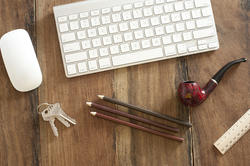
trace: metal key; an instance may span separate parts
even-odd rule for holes
[[[44,103],[38,106],[38,112],[41,114],[44,121],[49,121],[50,124],[54,135],[58,137],[58,131],[54,123],[55,119],[57,119],[63,124],[67,127],[70,127],[70,124],[66,121],[68,121],[73,124],[76,124],[76,121],[72,118],[67,115],[61,108],[59,103],[52,104]],[[41,111],[39,110],[41,107],[42,106],[46,106],[46,108]]]

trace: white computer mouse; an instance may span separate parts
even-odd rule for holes
[[[9,32],[3,35],[0,40],[0,47],[4,64],[11,82],[15,89],[22,92],[26,92],[32,90],[36,88],[41,84],[42,80],[42,75],[41,71],[36,55],[34,48],[32,44],[31,39],[27,31],[23,29],[18,29]]]

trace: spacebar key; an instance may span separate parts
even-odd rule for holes
[[[141,51],[133,53],[125,54],[117,56],[112,57],[113,65],[116,66],[132,63],[134,63],[144,61],[158,58],[163,57],[163,55],[162,48],[157,48],[155,49],[151,49],[143,51]]]

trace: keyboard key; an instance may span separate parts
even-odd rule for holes
[[[215,48],[219,46],[217,42],[213,42],[215,43],[209,43],[209,48]]]
[[[193,21],[187,21],[186,24],[186,26],[188,30],[195,29],[195,22]]]
[[[173,34],[173,40],[174,42],[178,42],[182,41],[182,37],[180,33],[178,34]]]
[[[77,33],[77,37],[78,39],[82,39],[86,38],[86,34],[85,31],[78,31]]]
[[[145,2],[145,6],[149,6],[154,4],[154,1],[152,0],[148,0],[146,1]]]
[[[123,6],[123,9],[126,10],[132,9],[132,5],[131,4],[127,4]]]
[[[185,7],[186,9],[190,9],[194,8],[194,4],[192,0],[188,1],[185,1]]]
[[[212,22],[211,18],[204,18],[202,19],[196,20],[196,24],[198,28],[207,27],[213,25],[213,20]]]
[[[101,58],[103,59],[99,59],[99,62],[100,68],[106,68],[111,67],[110,59],[108,58]]]
[[[119,26],[120,31],[127,31],[129,29],[128,26],[127,22],[122,22],[124,23],[120,23]]]
[[[116,45],[112,46],[111,45],[110,50],[111,54],[118,54],[119,52],[119,47]]]
[[[214,35],[214,29],[212,28],[207,28],[209,29],[205,29],[194,31],[193,32],[194,38],[197,39],[202,38],[209,37]]]
[[[91,47],[90,40],[85,40],[80,43],[82,43],[82,47],[83,49],[87,49]]]
[[[98,68],[96,60],[90,60],[92,61],[88,61],[89,70],[96,70]]]
[[[102,16],[102,24],[109,24],[110,22],[110,17],[108,16]]]
[[[161,16],[161,20],[162,24],[165,24],[170,23],[170,19],[169,15],[163,15],[165,16]]]
[[[67,21],[67,16],[61,16],[63,17],[58,17],[58,22],[63,22]]]
[[[99,13],[99,10],[93,10],[89,13],[91,13],[91,16],[95,16],[99,15],[100,11]]]
[[[163,44],[166,44],[164,45],[172,43],[172,39],[170,35],[166,36],[165,36],[161,39],[163,40]]]
[[[134,20],[136,21],[131,21],[130,23],[130,27],[133,31],[133,29],[138,29],[139,27],[139,25],[138,20]]]
[[[164,9],[166,13],[169,13],[174,11],[173,4],[166,4],[165,6],[164,4]]]
[[[149,48],[151,45],[150,40],[143,40],[141,41],[142,47],[143,48]]]
[[[177,45],[178,53],[183,54],[181,53],[186,53],[187,52],[187,48],[186,44],[179,44]]]
[[[142,16],[142,9],[135,9],[137,10],[133,10],[133,16],[136,20],[136,18],[141,18]]]
[[[134,7],[137,8],[139,8],[143,6],[143,2],[136,2],[135,4],[134,2]]]
[[[82,12],[84,13],[80,13],[80,18],[85,18],[89,16],[89,13],[87,12]]]
[[[124,21],[132,19],[132,16],[130,11],[127,11],[122,13],[123,20],[126,20]]]
[[[91,17],[91,22],[92,26],[96,26],[100,25],[100,22],[99,17],[93,17],[92,19]]]
[[[65,53],[76,51],[80,50],[80,46],[79,42],[73,42],[75,43],[65,44],[63,45],[63,49]]]
[[[121,44],[120,47],[122,52],[127,52],[131,49],[129,49],[129,45],[127,43],[125,44]]]
[[[131,45],[131,49],[134,50],[139,50],[140,49],[140,45],[139,42],[132,42]]]
[[[101,39],[99,38],[94,39],[92,41],[93,47],[97,47],[101,46]]]
[[[113,36],[114,42],[115,43],[121,43],[122,42],[122,38],[121,34],[118,34]]]
[[[99,27],[98,30],[99,35],[106,35],[107,33],[107,28],[105,27]]]
[[[133,40],[132,32],[126,32],[128,33],[124,33],[124,39],[125,41],[129,41]]]
[[[155,26],[155,25],[159,25],[160,24],[159,17],[152,17],[150,20],[152,25]]]
[[[109,8],[105,8],[103,9],[102,10],[102,14],[105,14],[110,13],[111,9]]]
[[[143,28],[144,27],[148,27],[149,25],[149,20],[147,19],[143,19],[141,20],[140,21],[141,27]]]
[[[81,28],[85,28],[89,27],[89,23],[88,19],[84,19],[86,20],[81,20],[80,22]]]
[[[164,0],[156,0],[156,4],[160,4],[164,3]]]
[[[157,14],[162,14],[163,12],[163,7],[161,6],[154,6],[153,10],[154,8],[154,14],[159,15]]]
[[[112,44],[112,41],[111,36],[107,36],[103,37],[103,43],[104,45],[108,45]]]
[[[152,45],[155,46],[160,46],[161,44],[161,39],[159,38],[153,38],[152,41]]]
[[[195,0],[195,5],[198,9],[198,7],[202,7],[209,6],[209,1],[207,0]]]
[[[86,62],[80,62],[82,63],[78,63],[78,71],[81,72],[86,72],[87,71],[87,67]]]
[[[154,36],[154,33],[152,28],[147,28],[149,29],[145,29],[145,35],[146,37],[150,37]]]
[[[208,48],[207,44],[203,44],[205,45],[199,45],[198,48],[200,50],[204,50]]]
[[[212,15],[212,11],[211,8],[203,8],[202,11],[202,15],[204,16],[208,16]]]
[[[121,21],[121,17],[119,13],[115,13],[117,14],[112,14],[112,18],[113,22],[120,22]]]
[[[197,46],[192,46],[194,47],[189,47],[188,50],[189,52],[193,52],[198,50]]]
[[[160,26],[162,27],[155,27],[155,33],[158,37],[158,35],[163,35],[164,33],[164,27]]]
[[[118,32],[117,24],[111,24],[113,25],[109,25],[109,31],[110,33],[114,33]]]
[[[70,22],[70,28],[71,30],[75,30],[79,29],[79,26],[78,21],[72,21],[74,22]]]
[[[152,8],[144,8],[143,11],[143,13],[145,17],[152,16],[153,15],[152,10]]]
[[[78,16],[77,14],[71,14],[73,15],[69,15],[69,20],[75,20],[79,17]]]
[[[112,8],[113,12],[116,12],[121,11],[121,6],[116,6]]]
[[[64,32],[68,31],[68,27],[67,23],[62,23],[64,24],[59,24],[59,26],[60,32]]]
[[[89,50],[89,56],[90,58],[94,58],[98,57],[97,49],[92,49],[94,50]]]
[[[181,20],[180,13],[173,13],[172,15],[171,13],[171,18],[173,22],[176,22]]]
[[[66,42],[73,41],[76,39],[75,36],[76,35],[72,32],[73,33],[65,33],[61,35],[62,42]]]
[[[173,24],[169,25],[168,24],[165,28],[167,33],[171,33],[175,32],[175,29]]]
[[[88,31],[88,37],[91,37],[89,38],[94,37],[97,35],[96,30],[97,29],[92,28],[94,29],[88,29],[87,33]]]
[[[168,56],[175,55],[177,53],[176,50],[176,46],[174,45],[167,45],[169,46],[165,46],[164,49],[167,57]]]
[[[195,9],[197,10],[192,10],[192,16],[194,19],[197,18],[201,17],[201,14],[200,9]]]
[[[65,59],[66,63],[70,63],[78,61],[86,60],[87,59],[87,55],[86,52],[79,52],[77,53],[65,55]]]
[[[108,48],[100,48],[99,52],[100,50],[100,56],[106,56],[110,53],[108,53]]]
[[[70,64],[72,65],[67,65],[67,70],[69,75],[75,74],[76,72],[76,68],[75,64]]]
[[[175,10],[178,11],[184,10],[184,6],[182,1],[178,2],[176,2],[175,5]]]
[[[177,23],[176,26],[176,30],[179,31],[184,31],[185,29],[185,24],[183,23]]]
[[[183,33],[183,38],[185,41],[190,40],[192,40],[192,33],[190,32],[187,32]]]
[[[113,64],[114,66],[118,66],[126,64],[139,62],[149,60],[158,58],[163,57],[163,55],[162,48],[158,48],[154,49],[150,49],[143,51],[136,52],[134,53],[124,54],[117,56],[112,57]]]
[[[191,16],[190,11],[185,11],[187,12],[182,12],[181,15],[183,20],[187,20],[191,19]]]
[[[135,39],[139,39],[143,38],[143,31],[141,30],[136,31],[134,32],[135,38]]]

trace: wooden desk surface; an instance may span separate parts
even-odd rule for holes
[[[179,101],[176,94],[176,89],[181,81],[189,79],[198,81],[203,86],[215,72],[226,63],[237,58],[249,57],[250,47],[249,0],[212,0],[215,17],[220,43],[220,47],[218,51],[131,67],[69,79],[65,78],[52,10],[52,6],[71,2],[73,0],[20,0],[16,1],[0,0],[0,36],[8,31],[17,28],[23,28],[29,31],[36,49],[43,74],[43,83],[38,89],[27,93],[21,93],[14,90],[8,78],[2,59],[0,59],[0,166],[15,165],[73,166],[84,165],[100,165],[105,166],[118,165],[127,166],[131,165],[136,166],[212,166],[219,165],[250,166],[250,133],[246,134],[236,145],[223,156],[216,151],[212,144],[250,107],[249,83],[250,79],[249,61],[233,67],[225,76],[219,85],[204,104],[195,108],[184,107]],[[97,99],[96,94],[103,94],[110,96],[166,114],[193,122],[193,126],[190,130],[182,126],[180,135],[186,138],[184,142],[180,143],[109,122],[101,119],[94,118],[89,115],[89,108],[85,105],[85,101],[96,101],[103,103]],[[49,123],[45,123],[36,111],[37,104],[45,102],[60,102],[65,112],[77,120],[77,125],[66,129],[62,124],[55,122],[60,134],[58,138],[53,135]],[[140,114],[142,116],[155,120],[160,120]]]

